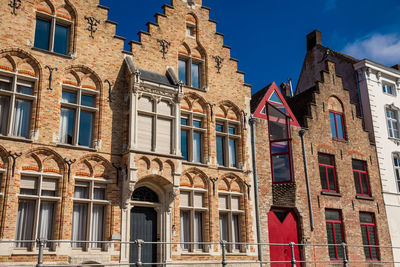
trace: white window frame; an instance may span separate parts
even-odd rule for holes
[[[60,107],[61,105],[60,112],[60,125],[61,123],[61,109],[64,108],[71,109],[75,110],[75,115],[73,129],[73,137],[72,144],[64,143],[61,142],[61,130],[59,124],[59,144],[64,145],[87,147],[85,146],[78,145],[79,134],[80,116],[81,111],[93,113],[92,138],[92,143],[88,148],[93,148],[94,146],[96,133],[95,129],[97,129],[96,124],[97,119],[99,115],[99,107],[98,107],[100,100],[99,101],[100,94],[98,90],[88,89],[81,86],[75,86],[67,84],[62,84],[62,91],[66,91],[76,93],[76,104],[71,103],[63,102],[61,96]],[[82,95],[88,95],[96,97],[94,98],[95,107],[83,106],[81,104],[81,99]]]
[[[71,21],[64,18],[58,17],[56,15],[52,14],[44,13],[45,12],[36,11],[36,15],[35,24],[37,19],[45,20],[50,21],[50,25],[49,46],[49,50],[44,50],[40,48],[34,48],[39,50],[48,51],[57,54],[59,53],[53,51],[54,49],[55,30],[56,24],[61,25],[67,27],[69,27],[69,32],[66,56],[70,56],[73,52],[73,40],[74,22],[73,20]],[[35,35],[36,33],[36,27],[35,29]],[[61,54],[59,55],[63,55],[65,54]]]
[[[223,132],[216,131],[216,137],[223,137],[224,140],[223,145],[223,149],[224,165],[219,165],[217,159],[217,165],[224,167],[231,168],[236,168],[236,169],[240,168],[239,150],[241,138],[240,132],[241,134],[240,124],[238,121],[226,119],[219,118],[217,119],[216,120],[215,125],[219,124],[223,124]],[[229,140],[233,138],[236,142],[235,152],[236,166],[231,166],[231,163],[229,157]],[[236,133],[234,134],[230,134],[228,128],[232,126],[236,128]]]
[[[188,157],[187,161],[197,163],[204,163],[205,159],[205,137],[207,133],[206,122],[206,114],[201,113],[192,111],[181,110],[181,120],[186,119],[189,123],[186,125],[181,124],[181,131],[185,130],[188,134],[187,139],[187,149]],[[193,141],[194,133],[201,133],[201,138],[200,155],[201,159],[200,162],[194,161],[194,156]],[[201,128],[193,127],[193,121],[201,121]]]
[[[382,84],[382,92],[387,95],[394,96],[396,96],[397,95],[396,88],[395,84],[388,82],[383,81]],[[389,93],[387,89],[388,89],[389,86],[390,88],[392,92],[393,93]]]
[[[187,87],[197,90],[204,90],[205,82],[203,81],[204,75],[203,76],[204,71],[205,61],[202,59],[187,55],[179,54],[178,56],[178,60],[187,62],[186,63],[186,84],[183,85]],[[193,87],[192,82],[192,64],[198,64],[199,66],[199,87]],[[178,72],[180,72],[179,71],[179,67],[178,68]],[[178,73],[178,78],[180,74]]]
[[[389,107],[391,106],[386,106],[385,109],[385,114],[387,126],[388,133],[388,137],[394,139],[400,139],[400,135],[399,118],[399,111],[397,108]],[[388,116],[387,112],[390,111],[397,117],[395,118],[388,117]],[[397,138],[395,135],[395,129],[392,128],[393,123],[397,128]]]
[[[196,37],[197,28],[196,30],[196,24],[190,22],[186,22],[186,36],[190,38],[194,38],[195,39]],[[189,34],[192,33],[194,34]]]
[[[189,206],[183,206],[180,202],[180,212],[183,211],[189,212],[190,216],[189,218],[190,236],[190,242],[194,242],[194,220],[195,212],[200,212],[203,214],[202,218],[203,242],[205,242],[205,218],[208,211],[208,207],[204,206],[208,198],[207,191],[206,189],[196,188],[185,187],[181,187],[180,194],[185,193],[189,193]],[[183,244],[180,245],[181,250],[187,252],[208,252],[209,247],[203,243],[202,248],[196,248],[194,244],[188,244],[189,249],[185,249]],[[194,207],[194,195],[197,193],[203,194],[203,199],[204,203],[203,207]]]
[[[392,154],[393,160],[394,176],[396,184],[398,194],[399,192],[400,194],[400,153],[394,153]],[[397,163],[396,165],[396,161],[397,159]]]
[[[106,230],[107,210],[109,205],[111,205],[111,201],[107,199],[107,185],[112,183],[112,180],[108,179],[100,179],[92,177],[83,177],[78,176],[74,177],[75,183],[78,182],[88,183],[88,198],[78,198],[72,197],[73,205],[76,203],[83,204],[87,204],[86,238],[85,240],[73,241],[71,237],[71,244],[76,243],[82,243],[78,241],[92,241],[91,228],[93,217],[93,205],[104,205],[103,230],[104,228],[103,236],[104,242],[107,229]],[[91,246],[93,245],[89,242],[85,242],[83,247],[72,247],[73,250],[81,250],[86,251],[91,250],[95,250],[99,251],[106,250],[106,247],[103,243],[100,248]],[[105,186],[105,200],[100,200],[94,199],[94,188],[99,185]],[[74,186],[74,194],[75,192],[75,184]]]
[[[34,223],[33,228],[32,235],[32,240],[36,240],[38,237],[39,218],[40,212],[40,206],[42,201],[49,202],[54,202],[55,207],[54,208],[54,213],[53,222],[56,223],[55,216],[56,216],[58,207],[57,206],[61,200],[60,196],[62,193],[60,189],[61,188],[60,183],[63,183],[62,175],[56,174],[52,174],[40,172],[36,173],[37,172],[29,172],[21,171],[21,181],[23,177],[31,177],[37,179],[37,191],[36,195],[28,195],[17,193],[18,201],[19,206],[19,200],[31,200],[35,201]],[[52,179],[58,179],[58,186],[55,197],[51,196],[41,196],[42,187],[43,179],[47,178]],[[28,247],[18,247],[15,249],[27,250],[25,249],[31,250],[35,250],[37,246],[36,242],[32,242]],[[50,250],[54,250],[54,243],[49,245],[49,247],[44,249]],[[54,227],[53,231],[56,229]],[[15,233],[17,230],[15,228]]]
[[[222,191],[218,191],[218,200],[222,196],[227,196],[227,208],[223,210],[220,206],[218,207],[219,213],[219,218],[221,214],[226,214],[228,219],[228,238],[227,242],[232,242],[233,238],[233,229],[232,225],[233,221],[233,215],[239,215],[239,243],[243,243],[242,236],[241,238],[243,232],[242,225],[243,218],[246,212],[240,208],[245,205],[243,204],[244,198],[244,194],[240,192]],[[227,247],[227,251],[231,253],[245,253],[245,246],[238,244],[240,248],[238,250],[234,244],[228,244]],[[232,197],[239,197],[239,210],[232,210]],[[219,232],[221,234],[221,228]]]
[[[177,134],[175,129],[176,121],[176,117],[174,116],[176,108],[176,106],[171,99],[166,98],[162,98],[156,99],[156,97],[152,95],[148,94],[142,94],[138,100],[143,97],[149,98],[152,103],[153,109],[151,112],[142,110],[138,107],[137,110],[137,119],[141,115],[152,117],[151,149],[151,153],[152,152],[158,153],[157,146],[157,138],[158,120],[161,119],[171,120],[171,134],[170,139],[171,143],[170,152],[166,154],[171,155],[175,153],[175,135]],[[160,114],[158,110],[158,104],[162,101],[168,102],[171,107],[171,115]],[[139,143],[140,142],[139,135],[137,139]],[[159,154],[165,154],[164,152]]]
[[[11,79],[11,91],[3,90],[0,89],[0,96],[5,96],[10,98],[8,114],[8,120],[6,132],[6,136],[12,136],[18,138],[28,139],[32,139],[32,134],[31,134],[33,126],[32,124],[32,120],[35,116],[33,110],[35,109],[37,97],[36,94],[37,90],[38,78],[31,76],[21,74],[17,72],[0,71],[0,81],[8,82],[7,79],[1,78],[3,77]],[[14,119],[13,121],[14,115],[15,105],[16,99],[20,99],[24,100],[31,101],[31,110],[29,126],[28,135],[30,136],[27,138],[13,135],[12,131],[13,127]],[[32,95],[30,95],[19,93],[17,91],[18,80],[24,81],[28,82],[33,83],[32,91]]]

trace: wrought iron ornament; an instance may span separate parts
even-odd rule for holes
[[[97,30],[97,25],[100,24],[100,20],[99,20],[92,16],[90,17],[85,16],[84,18],[87,20],[88,25],[87,30],[90,31],[90,37],[94,39],[94,35],[93,35]]]
[[[12,168],[12,177],[14,177],[15,169],[16,160],[20,157],[22,156],[22,152],[17,153],[17,152],[12,153],[12,151],[9,151],[8,153],[11,158],[13,159]]]
[[[108,98],[108,102],[112,103],[110,102],[112,102],[111,94],[111,90],[114,85],[114,82],[110,82],[107,78],[104,82],[108,84],[109,87],[108,92],[109,93]]]
[[[117,186],[119,185],[119,174],[121,170],[122,172],[122,168],[113,163],[112,162],[112,166],[116,169]]]
[[[47,68],[49,71],[49,87],[46,89],[51,90],[52,90],[52,77],[53,71],[57,71],[59,70],[55,67],[56,68],[53,68],[47,65],[44,67]]]
[[[207,104],[208,104],[210,108],[211,120],[213,120],[213,114],[214,116],[213,112],[214,113],[213,110],[213,109],[216,105],[217,104],[212,104],[208,102]]]
[[[220,73],[220,69],[222,68],[222,64],[224,60],[224,59],[219,56],[213,56],[214,59],[216,63],[217,73]]]
[[[215,184],[218,180],[218,177],[215,178],[209,177],[209,179],[213,184],[213,195],[215,195]]]
[[[76,161],[76,159],[70,160],[72,159],[66,160],[68,159],[64,158],[64,162],[68,165],[68,181],[70,181],[71,167],[71,165],[75,163]]]
[[[167,41],[163,39],[164,40],[157,39],[159,40],[157,40],[161,47],[160,53],[161,51],[163,55],[162,59],[163,57],[163,59],[167,58],[165,56],[168,52],[169,46],[171,45],[170,42]]]
[[[10,0],[9,4],[8,4],[13,10],[12,9],[11,14],[16,15],[17,15],[16,12],[16,10],[20,8],[22,0]]]

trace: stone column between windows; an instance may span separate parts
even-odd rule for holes
[[[135,92],[131,92],[130,96],[129,125],[129,149],[132,150],[132,149],[136,149],[137,145],[137,108],[138,94]]]
[[[181,149],[181,125],[180,120],[181,116],[180,109],[180,99],[178,98],[176,103],[175,106],[175,131],[174,129],[175,133],[174,138],[175,139],[174,143],[174,149],[173,154],[175,154],[179,156],[182,156]]]

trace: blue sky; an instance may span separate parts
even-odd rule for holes
[[[279,84],[289,78],[293,79],[295,85],[299,76],[306,49],[305,35],[315,29],[319,29],[322,33],[322,43],[332,49],[346,53],[360,59],[367,58],[391,66],[395,64],[400,64],[400,0],[307,0],[303,1],[287,0],[278,1],[266,0],[203,0],[203,5],[211,8],[210,18],[217,21],[217,31],[224,34],[224,44],[232,47],[231,56],[239,60],[239,70],[246,72],[245,79],[246,83],[252,84],[254,93],[273,81]],[[137,31],[148,29],[145,25],[148,21],[155,21],[154,14],[162,11],[161,6],[165,4],[170,4],[170,0],[126,0],[122,1],[110,0],[100,0],[101,4],[110,7],[109,19],[118,22],[117,34],[127,38],[126,47],[129,40],[138,40]]]

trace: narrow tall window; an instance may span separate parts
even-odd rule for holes
[[[34,43],[34,47],[37,48],[53,52],[60,54],[67,55],[70,53],[70,45],[72,22],[64,18],[54,16],[43,13],[38,13],[38,16],[36,20],[35,38]]]
[[[331,128],[331,133],[333,138],[341,139],[345,139],[344,131],[344,127],[343,114],[338,112],[331,111],[329,112]]]
[[[360,224],[365,256],[367,260],[379,260],[379,251],[378,247],[377,231],[375,222],[375,218],[374,214],[370,213],[360,212]]]
[[[238,146],[240,138],[239,129],[239,124],[236,122],[226,120],[222,120],[218,119],[216,123],[216,139],[217,161],[218,165],[223,166],[237,168],[239,167],[238,160]]]
[[[393,158],[394,162],[395,174],[395,180],[397,185],[397,189],[399,193],[400,191],[400,157],[396,155],[394,155]]]
[[[399,129],[398,112],[397,110],[389,109],[391,108],[386,108],[386,114],[388,131],[389,137],[394,138],[399,138]]]
[[[341,245],[344,241],[343,228],[341,215],[340,211],[334,210],[325,210],[326,224],[328,242],[329,246],[328,245],[329,255],[331,260],[336,260],[343,259],[343,250]]]
[[[186,161],[200,163],[204,162],[203,158],[204,150],[204,139],[206,132],[205,122],[206,118],[204,114],[199,112],[191,111],[182,111],[181,118],[181,145],[182,155]]]
[[[106,207],[109,202],[106,199],[106,184],[100,182],[93,179],[85,180],[75,182],[73,201],[72,235],[72,239],[73,241],[72,246],[76,248],[87,248],[87,243],[77,242],[78,241],[104,241],[105,229]],[[103,247],[101,243],[90,243],[90,247],[95,248],[101,248]]]
[[[200,58],[182,55],[179,55],[178,66],[179,78],[184,84],[185,85],[193,88],[200,89],[204,86],[204,84],[202,80],[202,70],[204,62],[204,60]]]
[[[18,209],[15,236],[15,240],[35,240],[38,238],[49,240],[54,240],[55,209],[57,204],[60,200],[58,187],[60,176],[50,175],[52,176],[46,176],[41,174],[36,176],[22,176],[20,183],[20,191],[18,199]],[[34,242],[21,242],[16,244],[17,247],[23,247],[30,248],[34,246]],[[50,247],[51,243],[46,243],[47,247]]]
[[[367,170],[367,165],[365,161],[362,161],[353,159],[352,162],[353,173],[356,190],[357,195],[364,196],[371,196],[369,180],[369,178]]]
[[[203,189],[195,188],[182,188],[180,194],[180,212],[181,242],[190,242],[195,244],[183,243],[181,244],[181,248],[185,250],[192,251],[196,251],[205,249],[203,245],[198,243],[204,242],[204,237],[205,233],[204,229],[205,215],[208,209],[206,207],[206,195],[207,191]]]
[[[337,183],[335,167],[334,156],[326,154],[319,153],[318,156],[318,160],[320,176],[322,189],[324,191],[334,192],[338,192],[338,188]]]
[[[60,125],[59,131],[60,133],[60,143],[74,145],[84,146],[89,147],[93,147],[94,125],[96,115],[98,111],[96,100],[98,95],[97,91],[75,86],[64,85],[62,95]]]
[[[36,97],[34,94],[34,87],[36,79],[23,77],[19,75],[13,74],[13,77],[0,75],[0,135],[16,136],[17,137],[30,138],[30,134],[32,114],[32,110]]]
[[[220,232],[220,239],[234,244],[228,246],[228,252],[239,252],[243,249],[240,244],[235,244],[242,242],[241,237],[241,224],[242,216],[244,212],[241,207],[241,202],[244,194],[237,192],[219,192],[219,210]]]

